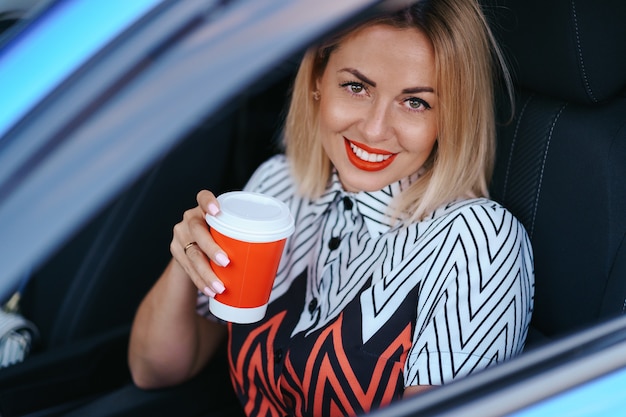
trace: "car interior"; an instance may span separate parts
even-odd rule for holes
[[[524,224],[533,244],[536,280],[534,312],[526,350],[531,351],[585,328],[624,314],[626,310],[626,57],[626,4],[620,0],[597,2],[590,0],[483,0],[485,11],[510,67],[514,85],[513,107],[504,93],[498,102],[499,121],[496,165],[490,195],[514,213]],[[178,387],[145,392],[133,386],[126,362],[128,336],[135,309],[170,259],[169,248],[173,226],[187,209],[194,206],[198,190],[209,189],[217,194],[242,187],[257,165],[279,150],[280,132],[298,55],[275,67],[258,87],[239,96],[215,118],[199,125],[177,148],[137,180],[31,274],[20,298],[20,313],[38,327],[39,335],[27,360],[0,370],[0,416],[72,415],[204,415],[215,405],[197,400],[209,389],[220,393],[224,409],[236,408],[236,400],[229,388],[226,361],[214,361],[203,374]]]

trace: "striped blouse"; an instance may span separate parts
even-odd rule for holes
[[[296,223],[296,230],[286,243],[265,319],[250,325],[229,324],[229,359],[233,384],[247,414],[265,416],[297,415],[328,416],[356,415],[379,407],[401,397],[405,387],[413,385],[440,385],[502,361],[522,352],[531,316],[534,287],[533,260],[529,239],[522,225],[502,205],[483,198],[460,201],[440,207],[425,220],[404,227],[387,212],[391,199],[411,184],[410,178],[392,184],[379,191],[350,193],[343,190],[335,173],[324,195],[314,201],[298,197],[284,156],[279,155],[264,163],[251,178],[245,189],[278,197],[289,206]],[[199,313],[209,316],[206,296],[199,294],[198,306]]]

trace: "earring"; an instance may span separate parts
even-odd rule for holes
[[[317,90],[312,93],[313,97],[313,98],[315,101],[319,101],[321,96],[320,92]]]

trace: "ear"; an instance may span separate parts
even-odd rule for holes
[[[321,96],[320,91],[320,83],[321,85],[319,78],[317,78],[315,84],[315,88],[312,92],[312,97],[314,101],[319,101]]]

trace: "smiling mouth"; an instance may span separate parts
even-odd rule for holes
[[[395,158],[397,154],[386,151],[373,149],[357,142],[353,142],[345,138],[344,139],[347,155],[350,162],[356,167],[362,170],[369,171],[378,171],[383,169],[390,165]]]
[[[381,162],[390,158],[393,154],[387,154],[371,153],[357,146],[353,142],[349,142],[352,150],[355,155],[360,159],[364,161],[373,162]]]

